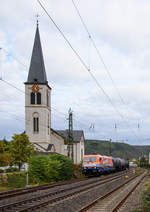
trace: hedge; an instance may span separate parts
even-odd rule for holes
[[[72,160],[67,157],[63,155],[55,154],[51,154],[53,155],[40,155],[32,156],[29,161],[29,178],[32,183],[44,183],[55,182],[59,181],[68,180],[72,178],[73,174],[73,164]]]
[[[26,184],[26,172],[16,172],[12,173],[5,173],[1,174],[0,180],[0,184],[4,186],[6,186],[12,188],[20,188],[25,186]]]

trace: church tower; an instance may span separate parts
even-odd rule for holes
[[[29,71],[27,80],[25,83],[25,123],[26,133],[29,137],[30,142],[34,144],[36,148],[42,151],[44,150],[42,149],[48,150],[48,147],[50,143],[51,133],[51,121],[50,123],[51,117],[51,98],[50,100],[51,94],[51,89],[48,83],[45,68],[42,50],[39,31],[38,22],[37,23],[36,33],[35,35],[34,44],[32,54]]]

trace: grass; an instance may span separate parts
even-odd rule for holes
[[[0,186],[0,192],[7,191],[7,190],[11,190],[13,188],[1,185]]]

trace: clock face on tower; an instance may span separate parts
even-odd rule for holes
[[[33,85],[32,87],[32,91],[36,93],[40,90],[39,89],[38,85]]]

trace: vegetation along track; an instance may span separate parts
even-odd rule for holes
[[[126,182],[119,186],[102,196],[98,198],[91,203],[79,210],[79,212],[85,212],[83,211],[92,212],[113,212],[117,212],[125,202],[130,195],[137,187],[139,185],[146,175],[147,172],[145,170],[145,172],[138,176],[134,178],[132,178],[127,182]]]
[[[54,207],[59,203],[63,201],[64,202],[67,198],[67,202],[68,202],[68,198],[73,197],[79,196],[79,195],[94,189],[113,182],[120,181],[120,179],[124,179],[126,172],[121,172],[118,174],[112,175],[107,177],[103,179],[99,178],[91,178],[87,180],[84,180],[70,184],[66,184],[61,186],[54,187],[43,191],[40,190],[31,194],[29,199],[29,195],[22,195],[22,200],[16,200],[18,199],[13,200],[13,202],[9,200],[7,200],[7,204],[4,200],[0,202],[1,203],[0,210],[1,211],[6,211],[4,212],[11,211],[21,211],[35,211],[40,210],[41,207],[43,212],[44,210],[43,206],[44,207]],[[128,175],[133,175],[130,173],[134,173],[131,170],[129,173],[128,171]],[[51,210],[50,209],[47,211],[54,211],[53,209]]]
[[[68,181],[55,183],[41,185],[39,186],[31,186],[23,188],[16,189],[2,192],[0,192],[0,200],[1,200],[13,197],[22,195],[31,193],[41,190],[45,190],[55,187],[64,185],[69,184],[75,183],[78,182],[85,181],[85,180],[89,181],[89,178],[83,178],[81,179],[76,179]],[[108,178],[109,178],[113,175],[109,175],[107,176],[105,177]],[[113,176],[115,175],[114,173]],[[117,173],[116,174],[117,176]]]
[[[47,184],[42,185],[38,186],[30,186],[23,188],[16,189],[12,190],[4,191],[5,192],[0,192],[0,200],[6,199],[12,197],[18,196],[31,193],[42,190],[44,190],[55,187],[64,185],[69,184],[71,184],[75,182],[82,181],[86,180],[87,178],[83,179],[78,179],[62,182]]]

